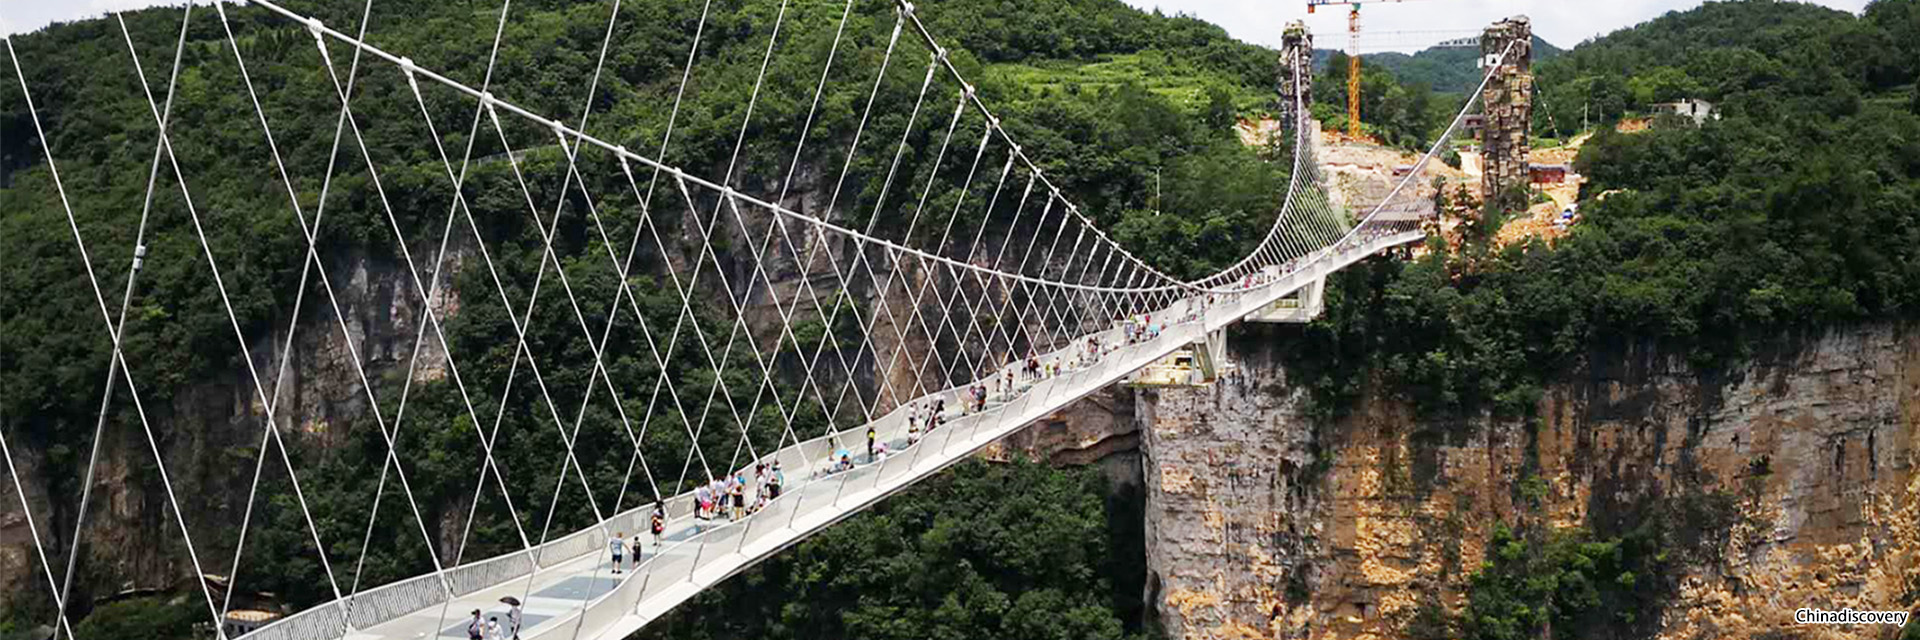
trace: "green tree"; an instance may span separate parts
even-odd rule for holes
[[[1137,510],[1126,505],[1139,496],[1102,498],[1110,492],[1094,469],[1062,470],[1022,460],[1010,464],[966,463],[819,534],[709,591],[642,631],[640,638],[764,637],[769,638],[855,637],[912,639],[925,638],[1115,639],[1140,637],[1140,578],[1144,557]]]
[[[106,604],[95,609],[73,627],[76,640],[116,640],[128,638],[150,638],[156,640],[193,640],[195,623],[206,624],[207,613],[203,605],[189,598],[177,598],[171,603],[159,597],[141,597]]]

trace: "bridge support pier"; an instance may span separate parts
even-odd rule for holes
[[[1201,378],[1199,382],[1208,383],[1217,380],[1222,365],[1225,361],[1226,339],[1225,328],[1206,332],[1203,340],[1192,344],[1189,349],[1193,355],[1195,368],[1199,371]]]
[[[1312,280],[1294,294],[1280,299],[1260,310],[1246,316],[1244,320],[1250,322],[1286,324],[1306,324],[1317,318],[1324,310],[1324,292],[1326,277],[1332,272],[1323,266],[1316,264],[1310,268]]]

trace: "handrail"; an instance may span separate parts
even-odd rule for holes
[[[1206,296],[1181,299],[1154,313],[1173,320],[1159,337],[1114,348],[1093,363],[1032,382],[1023,392],[981,412],[960,416],[893,456],[837,474],[815,476],[813,466],[834,450],[842,432],[824,434],[780,449],[766,457],[795,472],[779,500],[739,521],[700,528],[695,535],[658,548],[614,588],[587,603],[582,609],[558,617],[562,624],[545,624],[521,637],[531,640],[571,637],[576,628],[591,622],[594,629],[635,629],[653,616],[637,615],[642,604],[660,602],[659,613],[709,585],[839,519],[965,457],[973,451],[1082,396],[1138,371],[1214,331],[1260,310],[1328,273],[1386,248],[1423,239],[1425,234],[1403,221],[1372,221],[1365,233],[1352,234],[1293,271],[1278,273],[1209,306],[1201,302]],[[343,615],[341,600],[325,603],[274,622],[244,636],[250,640],[316,640],[339,637],[345,623],[362,630],[446,601],[437,574],[425,574],[365,591],[350,599],[353,608]],[[654,505],[648,503],[541,545],[447,569],[448,582],[455,585],[455,598],[527,576],[527,557],[536,553],[543,567],[561,565],[598,550],[600,527],[625,518],[618,526],[640,532]],[[964,385],[926,395],[886,412],[870,424],[889,441],[905,436],[910,408],[938,397],[959,408]],[[1090,337],[1104,346],[1122,343],[1117,326],[1076,339],[1041,357],[1046,361],[1068,362]],[[687,550],[700,554],[729,542],[701,563],[696,559],[686,576],[654,578]],[[691,491],[666,499],[670,521],[682,524],[693,515]],[[825,509],[807,500],[806,489],[837,479],[842,483]],[[873,484],[846,495],[846,483],[872,477]],[[962,433],[969,434],[966,448],[957,452],[947,450]],[[747,474],[759,461],[752,461],[734,472]],[[939,447],[939,456],[922,459],[923,452]],[[750,549],[755,530],[764,544]],[[801,504],[814,507],[803,522]],[[621,635],[597,632],[590,637],[616,638]],[[787,534],[772,542],[765,542],[775,531]],[[975,384],[992,381],[1001,369]],[[980,434],[990,418],[994,427]],[[1044,388],[1047,398],[1033,399]]]

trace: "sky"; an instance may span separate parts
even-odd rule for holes
[[[1561,48],[1570,48],[1583,41],[1644,22],[1671,11],[1689,9],[1703,4],[1703,0],[1409,0],[1371,1],[1362,7],[1362,51],[1417,49],[1435,41],[1473,35],[1490,23],[1515,15],[1529,15],[1536,35]],[[1347,6],[1326,6],[1309,16],[1305,0],[1123,0],[1132,6],[1171,14],[1184,13],[1225,27],[1236,39],[1276,47],[1285,23],[1303,18],[1315,35],[1317,48],[1330,49],[1347,46]],[[1869,0],[1813,0],[1813,3],[1857,13],[1864,9]],[[1451,35],[1435,31],[1459,31]]]
[[[1703,0],[1405,0],[1372,2],[1363,9],[1363,32],[1372,34],[1362,44],[1363,51],[1417,49],[1438,40],[1471,35],[1496,20],[1518,14],[1531,16],[1536,34],[1565,49],[1585,40],[1651,19],[1667,12],[1699,6]],[[1345,47],[1347,11],[1341,6],[1324,7],[1314,15],[1307,15],[1304,0],[1123,0],[1138,8],[1188,14],[1224,27],[1237,39],[1272,46],[1277,45],[1281,28],[1291,20],[1306,18],[1320,48]],[[0,0],[0,36],[36,30],[52,22],[96,17],[112,11],[167,4],[181,4],[181,0]],[[1812,0],[1817,4],[1858,13],[1870,0]]]

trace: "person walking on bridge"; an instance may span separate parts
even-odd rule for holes
[[[731,520],[738,521],[746,515],[745,491],[745,481],[743,476],[736,475],[731,482],[729,491],[732,503]]]
[[[868,459],[870,463],[874,461],[877,439],[877,429],[870,423],[866,434],[867,438],[867,447]]]
[[[662,506],[656,505],[651,517],[650,526],[653,537],[653,542],[657,552],[663,542],[663,538],[665,519],[665,514]],[[638,554],[636,554],[636,561],[638,558]]]
[[[716,475],[709,484],[709,492],[712,498],[713,509],[709,515],[710,519],[718,519],[725,508],[727,492],[727,482]]]
[[[696,506],[696,519],[706,518],[710,518],[709,513],[711,509],[711,496],[709,487],[705,484],[699,484],[694,490]]]
[[[615,536],[609,540],[609,550],[611,555],[612,565],[612,573],[617,574],[621,573],[621,567],[626,544],[623,539],[623,532],[616,532]]]
[[[484,635],[486,628],[485,623],[482,619],[482,613],[480,609],[476,609],[471,612],[472,617],[467,626],[466,630],[469,640],[484,640]]]

